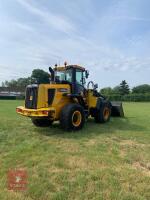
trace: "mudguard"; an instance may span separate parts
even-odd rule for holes
[[[97,100],[96,108],[99,110],[103,104],[106,104],[110,106],[111,108],[111,102],[101,97],[100,96]]]

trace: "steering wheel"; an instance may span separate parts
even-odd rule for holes
[[[87,89],[89,89],[90,83],[92,85],[92,89],[96,88],[95,87],[93,81],[89,81],[87,85]]]

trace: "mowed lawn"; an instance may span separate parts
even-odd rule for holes
[[[124,103],[125,118],[111,118],[110,122],[105,124],[97,124],[90,118],[81,131],[68,133],[60,129],[59,123],[55,123],[51,128],[38,128],[33,126],[29,118],[20,116],[15,113],[15,109],[17,105],[23,105],[23,101],[6,101],[0,100],[0,199],[3,200],[53,200],[78,200],[83,199],[110,200],[146,200],[150,199],[150,103]],[[27,190],[15,192],[7,189],[7,173],[9,169],[21,169],[27,170],[28,178]]]

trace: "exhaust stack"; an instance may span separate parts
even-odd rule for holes
[[[53,69],[51,68],[53,67],[49,67],[49,71],[51,75],[51,81],[54,82],[55,77],[55,73]]]

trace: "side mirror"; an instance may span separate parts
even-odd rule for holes
[[[87,79],[89,75],[89,71],[87,69],[85,72],[85,76]]]
[[[94,89],[95,91],[98,87],[98,84],[94,84]]]

